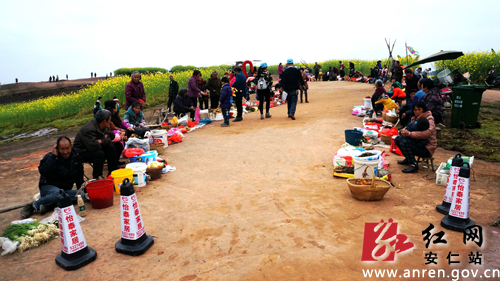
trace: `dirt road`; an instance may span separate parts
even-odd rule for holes
[[[470,242],[464,246],[462,234],[441,228],[440,223],[443,216],[435,211],[435,206],[441,202],[445,189],[422,177],[430,171],[423,169],[417,174],[405,175],[396,161],[402,158],[392,154],[388,158],[395,185],[402,189],[392,188],[380,202],[360,202],[352,197],[344,179],[333,179],[332,155],[344,142],[344,129],[360,126],[361,118],[351,115],[351,106],[362,104],[362,98],[374,91],[370,85],[350,82],[310,82],[310,103],[298,104],[295,122],[286,117],[286,105],[271,109],[272,119],[260,120],[258,113],[245,114],[243,122],[233,123],[227,128],[221,128],[217,122],[188,134],[182,143],[171,146],[161,155],[178,169],[136,191],[147,233],[154,236],[155,244],[141,257],[131,257],[115,253],[114,245],[120,238],[119,197],[115,195],[113,207],[96,211],[88,204],[86,221],[81,224],[87,243],[99,253],[96,261],[75,272],[65,272],[53,261],[60,250],[59,240],[55,239],[36,249],[0,258],[0,280],[29,280],[35,277],[40,280],[82,279],[89,280],[109,279],[198,280],[363,280],[362,269],[413,269],[445,269],[448,273],[453,269],[495,269],[500,267],[499,235],[492,232],[500,230],[487,225],[499,215],[500,164],[474,161],[475,181],[471,181],[471,218],[482,227],[485,242],[481,248]],[[399,224],[398,233],[406,235],[415,246],[412,252],[397,255],[396,262],[361,262],[365,222],[386,221],[391,217]],[[37,165],[43,152],[18,159],[5,159],[0,162],[0,207],[27,199],[37,191]],[[444,230],[447,244],[431,244],[426,250],[422,233],[431,222],[435,227],[432,233]],[[0,214],[0,228],[4,228],[12,220],[20,218],[17,210]],[[468,265],[470,251],[483,253],[483,267]],[[437,165],[452,156],[453,152],[438,149],[434,156]],[[425,265],[424,252],[438,252],[437,266]],[[448,252],[459,255],[460,264],[448,265]],[[18,144],[29,150],[29,145]],[[31,149],[30,154],[41,150]]]

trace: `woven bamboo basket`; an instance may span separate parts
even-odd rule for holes
[[[377,201],[381,200],[390,188],[391,184],[384,180],[375,178],[374,170],[369,165],[365,169],[365,174],[368,168],[371,168],[373,176],[371,180],[371,185],[359,185],[355,184],[358,179],[347,179],[347,184],[350,190],[352,195],[357,199],[361,201]]]
[[[392,136],[388,136],[383,134],[381,134],[381,141],[383,141],[386,145],[390,145],[391,143]]]
[[[398,116],[389,116],[385,114],[387,113],[383,113],[383,120],[395,124],[398,122],[399,118]]]

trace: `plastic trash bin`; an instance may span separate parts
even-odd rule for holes
[[[456,128],[460,128],[469,127],[478,128],[482,125],[477,121],[483,93],[488,87],[483,85],[464,85],[451,88],[453,92],[452,97],[451,122],[451,127]]]

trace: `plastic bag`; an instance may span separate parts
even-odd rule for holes
[[[186,115],[182,117],[178,120],[178,125],[181,126],[187,126],[188,124],[189,117]]]
[[[200,119],[200,109],[201,108],[197,107],[195,113],[195,121],[199,121]]]
[[[288,93],[284,91],[283,90],[282,99],[284,101],[288,100],[287,99]]]
[[[130,138],[126,143],[126,149],[131,148],[141,148],[146,152],[150,150],[149,139],[142,139],[134,138]]]
[[[140,148],[129,148],[124,150],[124,154],[127,158],[132,157],[138,156],[143,154],[145,153],[144,149]]]
[[[4,250],[1,254],[1,256],[4,256],[8,254],[12,253],[16,251],[18,244],[19,246],[19,241],[17,241],[13,243],[10,239],[6,238],[5,239],[1,244],[2,244],[2,249]]]
[[[382,129],[380,133],[387,136],[396,136],[398,135],[398,131],[396,127],[392,127],[394,128],[388,128]]]

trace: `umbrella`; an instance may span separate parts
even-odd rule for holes
[[[428,57],[409,65],[406,67],[411,67],[419,64],[423,64],[436,61],[443,60],[448,60],[455,59],[464,55],[463,52],[457,51],[442,51]]]

